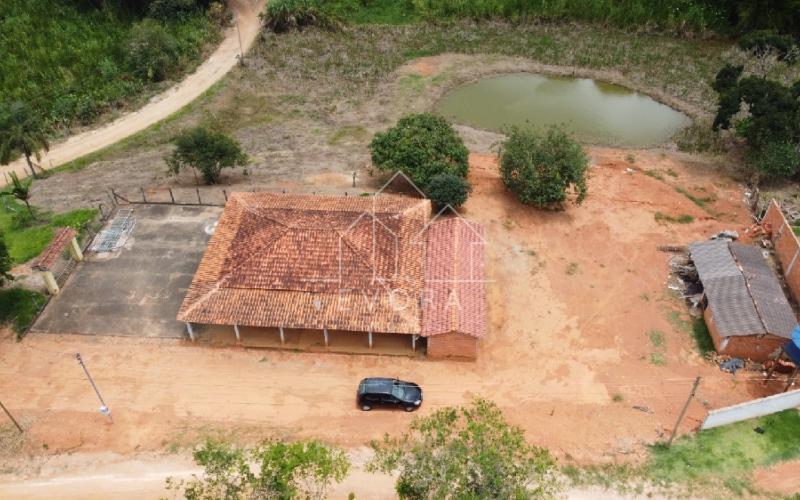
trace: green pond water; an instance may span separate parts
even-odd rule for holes
[[[455,89],[447,93],[436,106],[436,111],[456,123],[493,131],[502,131],[505,126],[530,124],[534,126],[561,124],[582,142],[633,147],[645,147],[665,142],[676,132],[692,122],[687,116],[646,96],[622,87],[588,79],[551,77],[529,74],[514,74],[484,79]]]

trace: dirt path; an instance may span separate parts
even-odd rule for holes
[[[43,155],[40,165],[46,169],[53,168],[104,148],[136,133],[166,118],[190,103],[223,77],[237,62],[240,49],[240,38],[243,50],[247,51],[255,40],[260,30],[260,15],[266,0],[227,0],[238,19],[240,35],[235,25],[228,29],[223,40],[213,54],[197,68],[195,72],[163,93],[152,98],[148,104],[141,108],[125,115],[104,126],[75,135],[64,141],[53,145],[48,153]],[[14,171],[21,177],[30,175],[24,157],[0,169],[4,173]],[[5,185],[5,176],[0,184]]]

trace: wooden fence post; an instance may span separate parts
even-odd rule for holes
[[[173,204],[175,204],[175,200],[172,189],[170,188],[168,188],[168,189],[170,196],[172,205]]]
[[[198,200],[198,204],[201,205],[202,205],[201,197],[200,196],[199,187],[196,187],[196,191]]]
[[[144,189],[141,187],[140,186],[140,191],[142,195],[143,199],[143,203],[147,203],[147,201]]]

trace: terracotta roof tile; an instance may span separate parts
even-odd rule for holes
[[[483,336],[486,331],[486,309],[484,255],[484,230],[481,225],[467,221],[459,217],[438,220],[430,225],[427,232],[426,276],[426,294],[423,307],[423,321],[421,335],[428,336],[452,332],[458,332],[477,337]]]
[[[283,326],[291,328],[319,328],[398,333],[417,333],[421,330],[419,298],[422,294],[425,245],[422,237],[430,212],[430,201],[387,195],[371,197],[342,197],[265,193],[233,193],[229,199],[179,312],[178,320],[210,324],[236,324],[244,326]]]
[[[67,227],[56,229],[52,240],[34,263],[32,267],[36,269],[44,271],[48,270],[57,262],[61,255],[71,242],[72,238],[77,235],[77,230]]]

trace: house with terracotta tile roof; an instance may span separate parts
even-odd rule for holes
[[[365,197],[307,195],[259,192],[231,194],[179,311],[177,319],[186,323],[190,338],[195,339],[193,324],[230,326],[241,341],[241,327],[263,329],[264,334],[277,334],[283,343],[289,330],[320,331],[326,347],[335,335],[363,335],[365,344],[372,348],[376,336],[405,336],[414,351],[425,343],[429,357],[477,357],[478,341],[486,332],[486,316],[482,226],[457,217],[431,218],[431,202],[425,199],[385,194]]]

